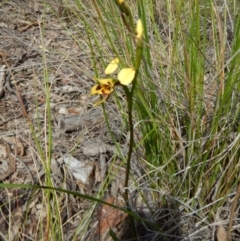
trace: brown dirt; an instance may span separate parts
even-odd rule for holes
[[[3,70],[0,80],[0,154],[2,158],[0,165],[0,181],[4,183],[45,185],[45,170],[50,167],[52,186],[91,195],[97,192],[100,185],[106,177],[106,164],[117,152],[105,125],[101,107],[93,107],[94,100],[89,97],[93,74],[90,50],[85,41],[85,31],[82,25],[76,20],[75,26],[77,30],[70,27],[75,36],[79,33],[79,39],[75,40],[72,35],[68,21],[59,2],[48,1],[48,5],[38,1],[0,1],[0,66]],[[16,189],[0,189],[0,240],[37,240],[40,231],[39,223],[43,224],[43,231],[47,226],[47,206],[44,200],[44,193],[40,190],[14,188]],[[62,222],[62,236],[64,240],[70,240],[77,230],[84,215],[84,211],[89,209],[90,201],[59,194],[60,215]],[[110,116],[113,133],[117,141],[123,142],[125,133],[120,129],[121,123],[115,109],[111,107],[108,111]],[[93,227],[84,240],[92,240],[96,236],[97,222],[96,211],[91,221]],[[115,180],[110,191],[117,198],[119,188],[123,190],[122,177]],[[47,167],[50,162],[48,154],[50,125],[52,129],[52,153],[51,166]],[[47,112],[46,101],[48,97],[50,101],[51,117]],[[115,163],[112,172],[119,172],[122,163],[119,168]],[[77,161],[77,166],[72,168],[69,160]],[[127,146],[126,142],[122,149],[124,153]],[[49,88],[49,96],[45,90]],[[77,175],[84,175],[82,179]],[[45,237],[44,231],[41,236]]]
[[[49,4],[44,10],[44,4],[39,1],[5,1],[1,3],[0,23],[1,34],[0,51],[0,66],[5,65],[5,77],[6,81],[0,104],[0,128],[1,132],[0,136],[2,152],[4,159],[1,163],[1,180],[6,183],[33,184],[44,184],[45,169],[43,163],[45,149],[48,144],[46,137],[48,125],[46,121],[46,100],[45,85],[50,86],[51,123],[53,136],[53,147],[52,154],[53,158],[51,169],[53,176],[54,187],[61,187],[64,182],[63,177],[67,174],[66,189],[74,190],[87,189],[84,185],[77,184],[62,167],[64,163],[59,163],[60,157],[69,152],[76,145],[82,145],[85,139],[97,139],[96,127],[100,126],[103,122],[102,113],[96,109],[89,111],[91,106],[87,96],[92,81],[87,77],[91,75],[91,62],[85,46],[75,42],[64,27],[63,19],[55,15]],[[41,191],[37,196],[31,191],[25,189],[1,190],[1,235],[3,239],[8,237],[12,240],[27,240],[27,236],[35,239],[38,222],[41,218],[45,226],[46,210],[41,210],[42,196]],[[77,209],[78,203],[74,198],[68,205],[62,206],[62,217],[66,220],[66,208],[71,208],[68,218],[74,216],[73,223],[81,216]],[[30,130],[30,125],[32,125],[39,144],[38,148]],[[73,225],[64,225],[63,230],[74,229]],[[82,151],[77,148],[74,154],[82,157]],[[19,212],[18,221],[10,222]],[[54,9],[59,10],[58,5],[54,5]],[[42,156],[38,151],[42,147]],[[90,158],[85,156],[87,164]],[[24,220],[24,213],[29,216]],[[30,197],[35,197],[28,203]],[[70,230],[66,236],[71,236]],[[25,205],[30,204],[30,209]],[[25,225],[20,225],[23,220]],[[10,203],[11,213],[8,207]],[[11,163],[12,157],[15,162]]]

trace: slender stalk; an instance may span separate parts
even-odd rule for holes
[[[129,90],[126,86],[123,86],[125,92],[127,97],[128,109],[128,116],[129,128],[130,136],[128,153],[126,170],[125,181],[125,185],[124,183],[125,189],[124,198],[126,203],[129,203],[127,202],[128,198],[128,183],[130,172],[131,165],[130,167],[132,153],[134,144],[134,130],[132,116],[132,96]]]
[[[127,97],[128,107],[128,117],[129,127],[130,137],[128,154],[127,161],[126,173],[125,180],[125,191],[124,196],[126,203],[128,199],[128,181],[130,173],[130,165],[131,159],[134,143],[134,129],[132,116],[133,96],[137,81],[137,78],[141,62],[143,53],[143,48],[141,44],[138,47],[137,45],[136,54],[136,58],[135,69],[136,71],[135,76],[133,82],[131,91],[125,86],[123,86],[125,92]]]
[[[239,184],[234,198],[231,209],[228,228],[227,239],[227,241],[230,241],[231,233],[232,225],[235,212],[236,206],[237,206],[237,202],[240,196],[240,184]]]

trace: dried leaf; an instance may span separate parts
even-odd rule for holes
[[[11,136],[10,137],[6,136],[6,137],[1,138],[10,144],[13,145],[14,145],[15,153],[17,155],[23,156],[24,154],[24,147],[22,143],[18,138]]]
[[[70,155],[66,155],[63,159],[66,164],[67,164],[69,172],[75,177],[76,181],[76,182],[82,193],[86,193],[90,194],[92,191],[93,186],[96,182],[100,182],[101,181],[101,177],[99,165],[99,162],[93,161],[78,160]]]
[[[101,122],[102,120],[103,122],[103,114],[102,116],[99,112],[95,112],[93,113],[88,114],[90,115],[79,116],[81,117],[71,116],[65,116],[61,118],[57,118],[58,124],[59,129],[64,132],[80,131],[87,128],[92,127]]]
[[[20,32],[24,32],[25,31],[33,26],[37,26],[40,25],[40,22],[36,21],[32,22],[23,20],[19,20],[21,21],[18,23],[19,30]]]
[[[5,73],[4,70],[6,66],[4,65],[3,64],[0,68],[0,99],[2,97],[4,90],[5,77]]]
[[[82,160],[77,160],[77,159],[69,155],[64,158],[64,162],[67,164],[69,169],[72,173],[75,178],[82,181],[84,183],[86,183],[88,181],[88,177],[89,177],[93,169],[93,167],[89,166],[90,167],[86,167],[86,163],[81,161]]]
[[[101,169],[100,176],[100,180],[103,181],[105,179],[106,175],[107,168],[106,167],[106,161],[107,163],[106,159],[106,155],[104,153],[100,153],[99,164],[100,162],[100,171]]]
[[[60,169],[60,164],[53,158],[52,157],[51,164],[51,170],[52,176],[54,180],[57,185],[61,185],[62,183],[62,178],[60,177],[62,177]]]
[[[11,151],[8,145],[9,144],[4,143],[0,143],[0,157],[3,158],[2,163],[2,166],[5,162],[3,160],[6,159],[8,165],[8,169],[3,172],[5,173],[1,173],[0,177],[0,181],[3,180],[9,176],[15,171],[15,167],[16,163],[15,162],[15,158],[11,155]],[[0,168],[2,169],[1,165]]]
[[[224,225],[219,225],[216,231],[217,240],[220,241],[227,241],[227,233],[224,227],[222,226]]]
[[[100,226],[98,232],[101,235],[107,232],[115,227],[120,223],[123,222],[127,217],[129,215],[120,210],[116,209],[113,208],[107,205],[103,205],[101,209],[100,216]],[[117,205],[122,206],[123,206],[123,202],[119,202],[117,203],[117,201],[116,199],[112,197],[108,197],[105,201],[111,204],[119,204]]]
[[[13,212],[12,219],[12,224],[13,224],[10,228],[9,236],[9,240],[15,240],[16,236],[19,234],[19,230],[21,226],[22,222],[22,217],[23,217],[22,213],[22,209],[20,207],[18,208]]]
[[[7,153],[6,146],[2,143],[0,143],[0,158],[3,159],[7,158]]]
[[[100,154],[98,153],[104,153],[106,152],[106,148],[104,143],[100,141],[89,141],[84,144],[83,150],[83,154],[87,156],[96,156]]]

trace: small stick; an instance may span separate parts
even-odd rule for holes
[[[240,196],[240,185],[239,183],[237,190],[232,204],[230,217],[229,222],[228,230],[227,241],[230,241],[231,232],[232,226],[234,215],[238,200]]]
[[[15,93],[19,101],[19,103],[21,107],[23,117],[27,119],[28,121],[28,116],[23,100],[21,94],[19,92],[17,87],[15,83],[14,82],[15,89]]]

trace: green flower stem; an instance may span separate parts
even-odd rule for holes
[[[135,69],[136,71],[135,76],[133,82],[131,91],[129,90],[127,86],[123,86],[123,88],[127,97],[128,109],[128,116],[129,128],[130,136],[128,153],[125,180],[125,185],[124,183],[125,188],[125,192],[123,196],[126,204],[130,210],[130,206],[128,200],[128,180],[129,180],[131,165],[130,167],[131,162],[131,158],[134,144],[134,128],[132,116],[133,98],[134,91],[136,86],[137,78],[141,62],[143,49],[142,46],[138,46],[136,50],[136,58]],[[130,215],[130,221],[131,227],[132,237],[137,237],[137,233],[135,227],[135,222],[133,216]]]
[[[131,97],[133,97],[133,95],[136,85],[137,81],[136,81],[138,74],[141,63],[141,62],[143,55],[143,46],[141,45],[139,46],[137,46],[136,53],[136,60],[135,67],[136,73],[134,78],[132,87],[131,92]]]
[[[130,134],[129,147],[127,161],[126,173],[125,180],[125,189],[124,198],[126,203],[127,203],[128,197],[128,183],[130,172],[130,165],[131,159],[134,143],[134,129],[132,116],[133,96],[136,85],[137,79],[138,74],[141,62],[143,51],[143,50],[142,46],[138,46],[136,50],[136,60],[135,67],[136,71],[135,76],[133,82],[131,91],[129,91],[128,87],[124,86],[123,87],[124,90],[127,97],[128,108],[128,112],[129,130]]]
[[[132,153],[134,142],[134,137],[133,132],[134,130],[132,118],[132,97],[131,93],[128,88],[127,86],[123,86],[123,88],[127,97],[128,109],[128,116],[129,128],[130,136],[128,153],[127,160],[126,172],[125,179],[125,185],[124,183],[125,188],[124,199],[127,204],[128,202],[128,183],[130,172],[130,165]]]
[[[129,21],[132,29],[131,33],[132,31],[134,35],[134,22],[131,12],[129,14]]]
[[[115,1],[121,12],[121,16],[124,23],[128,30],[129,31],[134,34],[134,20],[130,9],[126,3],[126,2],[119,3],[118,0],[115,0]],[[128,23],[126,19],[126,17],[128,17],[131,27],[132,28],[130,28]]]
[[[127,86],[123,86],[123,88],[127,97],[128,109],[128,117],[129,127],[130,137],[128,153],[127,160],[126,172],[125,179],[125,185],[124,183],[125,188],[125,192],[123,196],[124,199],[128,209],[131,210],[130,203],[129,205],[128,198],[128,180],[129,180],[131,165],[130,167],[132,153],[134,144],[134,129],[132,117],[132,104],[133,100],[132,95],[133,92],[130,92]],[[130,220],[132,237],[137,237],[137,233],[135,227],[135,223],[134,219],[132,215],[130,215]],[[136,82],[135,78],[134,81]]]

